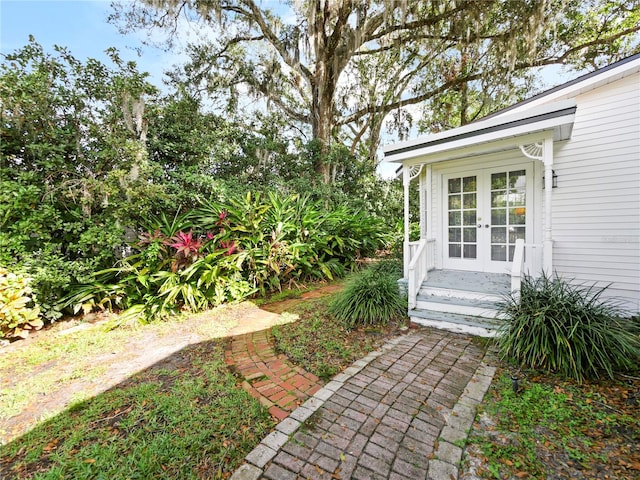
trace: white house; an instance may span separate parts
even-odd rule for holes
[[[418,322],[484,334],[491,325],[480,318],[496,317],[491,303],[499,298],[500,290],[517,289],[521,271],[537,277],[544,271],[582,284],[602,286],[609,285],[608,294],[620,298],[631,311],[640,312],[640,55],[635,55],[538,95],[466,126],[384,147],[385,160],[402,164],[405,189],[405,227],[404,274],[408,287],[410,316]],[[409,242],[409,188],[417,183],[420,194],[420,241]]]

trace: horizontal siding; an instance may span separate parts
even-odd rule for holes
[[[586,251],[579,251],[571,249],[568,243],[557,242],[557,244],[554,243],[555,253],[558,254],[556,265],[571,265],[575,264],[575,271],[585,272],[588,271],[590,265],[599,265],[607,269],[606,275],[610,275],[613,270],[618,270],[618,268],[613,269],[612,265],[627,265],[634,268],[626,269],[620,272],[620,275],[626,278],[640,278],[637,267],[640,266],[640,260],[637,260],[633,263],[620,259],[616,259],[614,255],[594,255]],[[583,260],[585,256],[591,256],[592,258],[588,263],[583,265],[578,263]]]
[[[608,142],[605,144],[597,143],[597,138],[593,135],[586,137],[581,143],[580,147],[571,146],[571,150],[566,152],[564,150],[559,153],[564,156],[567,153],[569,164],[576,162],[594,160],[604,160],[609,164],[615,164],[621,162],[624,158],[635,155],[636,144],[633,138],[635,131],[630,129],[626,135],[619,135],[618,132],[613,133],[607,138]],[[584,165],[584,167],[589,167],[589,165]]]
[[[594,273],[594,266],[584,267],[579,267],[572,264],[568,265],[558,265],[555,269],[556,273],[561,277],[578,281],[587,284],[610,285],[614,289],[627,292],[626,296],[635,301],[639,300],[637,293],[633,294],[640,286],[640,279],[632,277],[621,277],[617,271],[607,271],[602,268],[598,269],[597,273]],[[611,278],[615,276],[615,281]]]
[[[604,201],[611,198],[610,192],[608,188],[603,188],[603,183],[602,182],[592,185],[585,184],[584,182],[566,182],[566,185],[563,181],[563,186],[571,187],[571,188],[574,193],[573,198],[577,201],[600,198]],[[634,200],[639,202],[640,198],[640,191],[632,186],[629,186],[625,188],[616,188],[619,195],[624,197],[628,201]],[[617,185],[620,182],[611,182]],[[617,201],[616,198],[610,201]],[[604,185],[609,185],[608,183]]]
[[[578,133],[579,136],[585,136],[599,131],[603,128],[611,131],[624,132],[630,128],[630,126],[624,122],[629,122],[633,120],[635,113],[629,109],[629,105],[624,105],[617,107],[611,106],[606,110],[610,112],[613,111],[618,113],[615,117],[607,117],[607,112],[589,112],[593,116],[585,119]]]
[[[571,139],[555,146],[554,170],[558,176],[558,188],[553,190],[554,269],[562,276],[584,282],[611,284],[611,292],[625,296],[631,304],[640,304],[640,90],[640,73],[577,97],[577,111]]]
[[[634,187],[625,182],[621,185],[620,179],[615,176],[608,176],[604,177],[596,172],[583,174],[580,180],[569,176],[560,177],[556,170],[559,179],[558,184],[571,189],[572,193],[578,193],[588,191],[610,190],[611,186],[618,190],[631,191],[632,195]],[[634,171],[625,167],[623,176],[634,175]],[[555,191],[553,196],[557,196]]]
[[[636,288],[640,285],[640,278],[632,276],[624,276],[619,273],[619,265],[614,264],[609,266],[605,265],[599,265],[598,272],[594,274],[593,270],[594,266],[592,265],[584,267],[574,267],[573,264],[566,264],[566,268],[571,268],[570,276],[578,278],[582,277],[586,281],[599,282],[614,283],[618,289],[632,290]],[[556,271],[562,271],[563,265],[558,265]],[[616,278],[615,283],[611,279],[614,274]]]
[[[630,222],[637,219],[637,215],[626,212],[624,206],[614,202],[606,203],[594,204],[587,209],[579,205],[554,208],[554,217],[553,226],[559,229],[556,233],[561,233],[563,223],[570,225],[577,222],[571,222],[572,218],[584,221],[591,218],[594,223],[591,225],[591,229],[600,228],[594,224],[601,221],[608,224],[618,224],[620,229],[626,230],[637,231],[638,227],[631,225]],[[594,236],[602,232],[594,231]],[[586,226],[590,226],[588,222]]]

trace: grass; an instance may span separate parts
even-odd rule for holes
[[[64,386],[69,381],[79,378],[96,378],[104,370],[104,366],[90,364],[87,360],[94,356],[108,352],[123,353],[124,341],[132,333],[123,331],[114,331],[98,335],[93,331],[86,330],[64,337],[52,337],[48,335],[41,335],[26,346],[10,354],[0,355],[0,377],[5,379],[0,397],[0,418],[8,418],[20,412],[30,402],[34,392],[45,393]],[[73,366],[71,370],[61,375],[52,375],[46,367],[54,365],[61,358]],[[22,380],[12,381],[17,373]]]
[[[106,392],[86,400],[80,391],[73,406],[48,418],[30,432],[0,448],[0,478],[39,479],[227,478],[252,448],[273,428],[274,423],[262,405],[242,390],[223,362],[223,340],[211,339],[172,354],[159,363]],[[498,373],[482,408],[481,420],[469,439],[471,451],[482,460],[477,472],[483,478],[547,478],[555,474],[565,478],[595,478],[602,473],[610,478],[635,479],[640,469],[640,409],[640,379],[577,384],[551,375],[528,373],[520,393],[514,393],[506,370]],[[329,297],[304,300],[287,314],[301,317],[296,323],[273,328],[278,348],[306,369],[326,379],[396,335],[402,323],[349,329],[326,312]],[[141,331],[124,329],[107,332],[85,331],[59,338],[50,337],[51,350],[74,361],[88,361],[93,353],[116,351],[126,335],[137,335]],[[37,338],[10,355],[0,355],[0,371],[3,381],[13,359],[19,359],[20,368],[34,377],[38,371],[35,358],[51,362],[61,358],[46,351],[48,343]],[[188,326],[183,322],[144,326],[169,334],[179,328],[191,328],[216,335],[228,328],[243,311],[240,305],[217,310],[223,325]]]
[[[264,407],[245,392],[223,362],[223,340],[211,339],[183,349],[109,390],[89,399],[80,391],[74,395],[75,404],[61,412],[42,412],[48,417],[29,432],[0,447],[0,478],[40,479],[67,478],[81,479],[96,478],[123,479],[148,478],[188,479],[195,478],[227,478],[239,465],[244,457],[275,425]],[[17,366],[27,381],[14,382],[3,395],[2,405],[9,394],[15,397],[13,408],[19,410],[19,402],[27,403],[42,390],[61,388],[84,368],[92,376],[100,374],[101,365],[91,365],[91,359],[113,352],[123,353],[125,340],[146,333],[170,335],[178,329],[190,328],[193,333],[220,335],[232,327],[245,308],[241,305],[218,308],[216,322],[188,324],[184,320],[109,331],[94,329],[57,337],[51,331],[32,339],[20,348],[0,357],[0,371],[3,375]],[[299,323],[276,327],[281,331],[315,338],[298,349],[297,358],[301,364],[316,366],[312,370],[327,376],[337,372],[384,341],[384,333],[380,331],[347,330],[325,315],[327,298],[313,298],[283,315],[283,321],[289,321],[297,315],[304,317]],[[42,367],[63,360],[74,366],[67,377],[40,376]],[[314,359],[305,362],[304,356]]]
[[[525,381],[522,389],[515,393],[509,374],[503,372],[497,375],[480,411],[480,421],[469,438],[472,454],[482,462],[476,473],[482,478],[534,478],[543,479],[553,475],[557,478],[609,478],[628,479],[637,478],[640,468],[640,453],[636,450],[640,440],[640,426],[637,394],[640,381],[632,382],[614,381],[580,384],[551,375],[536,375],[530,371],[531,380]]]
[[[312,287],[299,286],[294,288],[270,293],[268,296],[260,298],[253,299],[252,302],[259,306],[261,305],[279,302],[286,300],[300,298],[301,295],[313,289]]]
[[[142,478],[220,478],[237,467],[244,457],[275,424],[266,409],[237,386],[237,379],[229,373],[223,361],[222,341],[210,341],[186,348],[165,361],[166,367],[160,365],[134,376],[124,384],[86,401],[82,401],[0,449],[0,471],[2,478],[56,479],[61,478],[107,478],[111,479]]]
[[[0,418],[7,419],[21,412],[33,399],[35,393],[43,395],[61,387],[70,382],[81,378],[87,380],[92,380],[98,378],[105,373],[106,367],[102,365],[83,366],[77,366],[69,373],[60,376],[54,375],[43,375],[33,376],[5,388],[0,395]]]
[[[77,332],[68,336],[38,335],[37,339],[30,339],[29,343],[10,355],[0,355],[0,372],[19,365],[23,373],[29,373],[45,363],[56,360],[62,357],[78,360],[89,355],[99,354],[108,351],[120,351],[122,341],[131,336],[131,332],[125,329],[115,330],[104,335],[96,335],[94,330],[86,330]]]
[[[295,323],[284,326],[275,326],[272,331],[275,342],[276,348],[287,355],[292,361],[306,370],[322,378],[327,379],[338,373],[355,361],[381,345],[388,337],[398,333],[398,328],[405,323],[405,319],[379,326],[354,328],[347,328],[343,322],[338,320],[327,312],[328,305],[331,301],[330,297],[305,302],[295,313],[299,314],[300,320]]]

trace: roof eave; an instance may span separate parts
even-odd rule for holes
[[[551,105],[541,109],[536,109],[526,116],[521,115],[514,115],[484,122],[482,121],[435,135],[424,137],[418,141],[408,142],[388,146],[384,148],[385,161],[394,162],[401,162],[418,157],[424,157],[445,151],[489,143],[542,131],[553,131],[553,137],[555,141],[570,139],[576,108],[575,100],[568,100]]]

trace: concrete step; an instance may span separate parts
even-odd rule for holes
[[[502,323],[500,320],[470,315],[452,313],[448,312],[430,311],[419,309],[411,309],[408,314],[412,321],[421,325],[437,328],[455,332],[472,334],[477,336],[490,337],[495,336]]]
[[[488,300],[482,297],[470,298],[463,298],[451,296],[426,295],[420,294],[417,297],[416,309],[459,314],[493,319],[500,318],[499,307],[497,302],[491,299]]]
[[[479,294],[492,295],[509,294],[511,283],[510,275],[502,274],[449,270],[433,270],[428,273],[427,279],[422,286],[426,288],[434,288],[455,291],[471,292]]]
[[[418,293],[419,296],[427,297],[429,296],[447,298],[453,298],[475,300],[497,303],[504,301],[505,296],[498,293],[491,293],[468,290],[440,287],[436,287],[425,284],[423,284]]]

